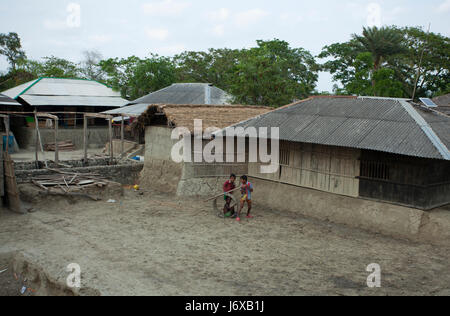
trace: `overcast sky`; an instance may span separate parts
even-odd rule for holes
[[[105,57],[147,56],[150,52],[162,55],[172,55],[187,50],[204,50],[211,47],[241,48],[255,46],[255,40],[279,38],[287,41],[294,47],[302,47],[317,55],[324,45],[349,40],[351,33],[360,33],[364,25],[426,26],[431,22],[432,31],[450,36],[450,0],[342,0],[338,1],[326,0],[307,1],[297,0],[230,0],[224,1],[190,0],[126,0],[122,1],[106,0],[39,0],[0,0],[0,33],[19,32],[28,57],[34,59],[52,55],[79,62],[83,50],[97,50]],[[332,91],[332,83],[330,74],[321,74],[318,89]],[[9,64],[0,56],[0,70],[5,71]]]

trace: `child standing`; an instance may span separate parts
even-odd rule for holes
[[[253,185],[248,181],[248,177],[244,175],[244,176],[241,177],[241,192],[242,198],[241,196],[240,206],[238,214],[237,221],[241,221],[240,216],[241,212],[245,205],[246,202],[248,206],[247,217],[248,219],[252,219],[254,217],[251,215],[252,205],[252,199]]]
[[[235,206],[231,207],[232,198],[230,196],[231,193],[227,194],[228,192],[232,191],[236,188],[235,183],[236,179],[236,175],[235,174],[231,174],[230,179],[225,182],[223,186],[223,190],[225,194],[224,199],[226,203],[223,210],[224,214],[224,217],[233,217],[235,214]]]

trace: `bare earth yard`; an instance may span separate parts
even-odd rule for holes
[[[450,248],[415,243],[386,237],[342,226],[317,221],[287,213],[255,207],[255,220],[239,222],[217,218],[210,204],[194,199],[179,199],[172,196],[146,191],[143,196],[128,190],[125,197],[115,203],[84,201],[71,205],[67,203],[46,203],[35,208],[37,212],[22,216],[2,210],[0,214],[0,254],[18,251],[57,281],[63,283],[67,277],[66,266],[71,263],[78,263],[82,270],[82,286],[95,290],[104,295],[358,295],[450,295]],[[373,262],[382,267],[382,288],[370,290],[365,283],[369,273],[365,268]]]

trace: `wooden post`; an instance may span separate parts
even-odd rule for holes
[[[110,115],[101,114],[95,113],[85,113],[84,116],[84,142],[85,160],[87,163],[87,141],[88,143],[87,131],[88,127],[87,120],[88,117],[97,118],[102,118],[108,120],[109,130],[109,134],[110,148],[111,164],[113,161],[114,157],[113,148],[113,144],[112,139],[113,141],[112,121],[113,117]]]
[[[38,155],[39,139],[38,124],[39,124],[37,115],[37,111],[36,108],[34,112],[35,124],[35,129],[36,133],[35,138],[36,138],[35,145],[35,155],[36,167],[38,170],[39,166],[39,159]]]
[[[59,153],[58,142],[58,138],[59,118],[55,118],[55,163],[58,167],[59,161]]]
[[[88,116],[84,115],[84,126],[83,130],[84,136],[84,160],[86,164],[87,162],[88,157],[87,148],[87,143],[88,139],[87,134],[87,130],[88,124],[87,117]]]
[[[121,158],[124,154],[124,117],[122,114],[121,129]]]
[[[6,131],[6,153],[9,153],[9,141],[10,125],[9,116],[8,116],[4,118],[4,122]]]
[[[112,118],[109,118],[108,120],[109,132],[110,150],[110,163],[112,164],[114,159],[113,144],[113,139],[112,122]]]

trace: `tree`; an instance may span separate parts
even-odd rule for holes
[[[323,71],[329,71],[333,76],[333,80],[342,86],[336,85],[335,92],[345,94],[357,94],[367,92],[367,81],[363,79],[362,72],[357,79],[358,72],[362,71],[361,64],[361,54],[370,53],[373,58],[370,78],[374,95],[411,98],[417,76],[422,50],[425,49],[416,97],[426,96],[432,97],[449,92],[450,80],[449,70],[450,66],[450,43],[449,38],[439,34],[427,33],[419,28],[406,28],[386,27],[376,32],[365,29],[364,36],[354,36],[349,42],[332,44],[323,48],[322,53],[317,57],[329,59],[321,66]],[[399,93],[399,86],[401,86],[402,93]],[[388,89],[390,84],[392,89]]]
[[[307,97],[313,93],[318,77],[318,67],[312,55],[307,51],[301,48],[291,48],[287,42],[275,39],[271,41],[257,41],[258,46],[244,51],[243,52],[236,67],[235,78],[232,83],[229,92],[234,95],[238,103],[277,106],[284,105],[290,103],[296,99],[301,99]]]
[[[405,96],[412,97],[415,82],[417,78],[418,70],[423,51],[423,57],[416,95],[418,97],[433,97],[442,94],[450,93],[450,38],[443,36],[443,35],[430,32],[425,32],[423,29],[415,27],[406,27],[401,30],[404,36],[404,40],[408,49],[406,53],[389,58],[388,62],[391,69],[395,70],[396,78],[403,83],[403,88]]]
[[[234,78],[237,67],[242,54],[242,50],[223,48],[225,49],[210,49],[206,52],[187,51],[174,57],[174,61],[177,67],[177,81],[182,82],[195,82],[210,83],[224,90],[229,90]]]
[[[0,55],[4,55],[7,59],[11,66],[11,70],[16,70],[16,66],[19,61],[25,59],[26,55],[22,48],[21,41],[17,33],[11,32],[8,34],[0,34]]]
[[[375,26],[371,28],[363,28],[362,36],[355,34],[352,37],[360,44],[361,44],[365,51],[371,53],[373,57],[373,71],[376,72],[380,67],[385,59],[391,56],[405,53],[406,51],[402,34],[396,27],[383,27],[379,28]]]
[[[80,64],[80,71],[82,76],[86,79],[94,80],[99,81],[103,81],[105,76],[104,72],[99,65],[103,58],[99,52],[95,51],[84,51],[83,54],[84,58]]]
[[[34,60],[25,60],[19,63],[19,69],[34,75],[36,77],[43,77],[66,78],[77,78],[81,76],[80,70],[76,64],[68,60],[60,58],[53,56],[49,57],[44,57],[42,62]]]
[[[362,52],[361,46],[357,42],[357,41],[353,39],[348,42],[342,43],[335,43],[324,47],[318,57],[322,59],[330,59],[321,65],[321,70],[330,72],[333,76],[333,81],[340,83],[343,87],[343,89],[336,84],[334,88],[334,91],[339,94],[349,94],[345,92],[346,88],[353,79],[356,71],[355,63],[358,57]]]
[[[402,83],[395,79],[395,73],[393,70],[386,68],[380,68],[374,72],[372,67],[374,63],[374,58],[370,52],[359,54],[354,64],[355,68],[355,72],[353,77],[348,83],[346,87],[345,93],[353,95],[371,95],[383,97],[402,97],[403,95]],[[372,84],[374,81],[375,85]]]
[[[150,58],[142,59],[135,56],[124,59],[113,58],[101,61],[99,65],[106,75],[106,83],[111,86],[116,90],[121,92],[122,97],[131,99],[133,100],[168,86],[175,82],[175,67],[171,59],[164,57],[160,57],[152,54]]]

